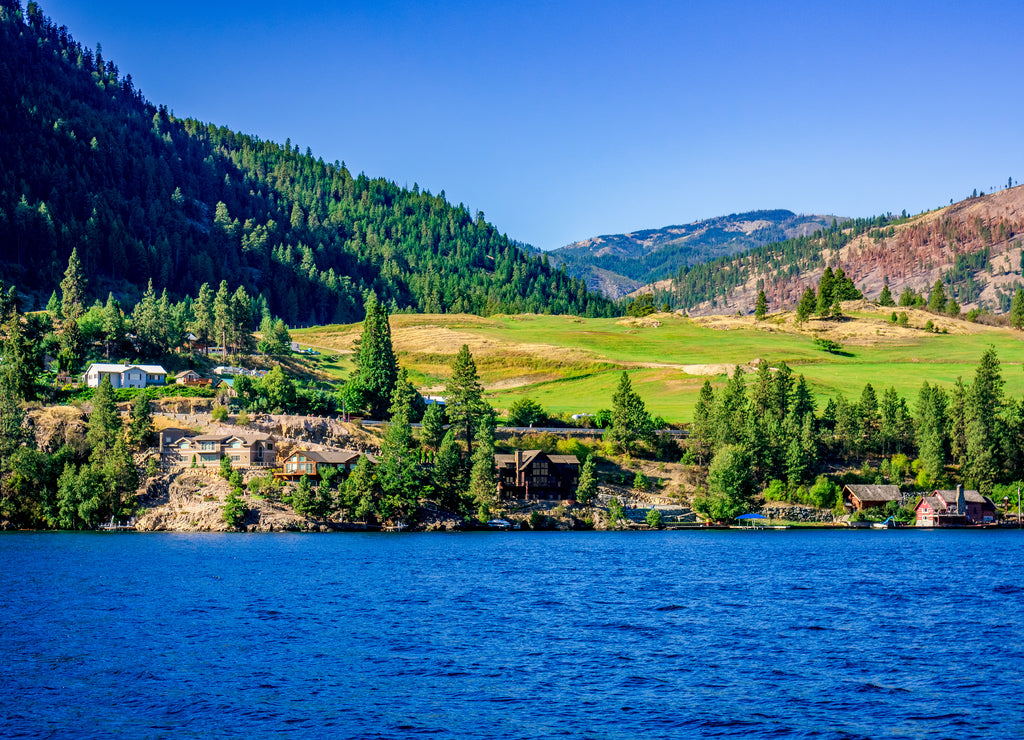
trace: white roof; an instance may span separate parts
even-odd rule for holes
[[[138,368],[150,375],[159,374],[166,374],[167,372],[162,366],[156,365],[127,365],[108,363],[92,363],[87,370],[87,374],[92,372],[111,373],[122,373],[131,368]]]

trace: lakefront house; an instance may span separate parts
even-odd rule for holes
[[[867,509],[884,507],[890,502],[902,503],[903,498],[898,485],[862,484],[848,484],[843,487],[844,499],[848,500],[855,510],[861,511]]]
[[[162,463],[179,466],[215,467],[221,464],[221,459],[226,456],[230,459],[232,468],[273,467],[276,462],[275,437],[269,434],[255,433],[215,434],[191,436],[185,435],[166,442],[162,435],[160,449]]]
[[[358,461],[362,453],[349,450],[297,450],[285,459],[281,471],[274,472],[275,477],[287,480],[298,480],[304,475],[316,479],[321,478],[321,472],[326,468],[331,468],[339,471],[343,476],[347,476]]]
[[[961,484],[954,490],[935,490],[931,496],[922,496],[915,509],[917,527],[962,526],[995,521],[996,509],[993,501],[976,490],[965,490]]]
[[[513,454],[495,454],[498,483],[498,497],[505,499],[542,500],[570,500],[574,498],[579,476],[579,462],[575,455],[561,455],[549,454],[541,450],[517,451]]]

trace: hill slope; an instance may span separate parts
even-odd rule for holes
[[[595,237],[562,247],[548,254],[554,264],[566,264],[571,274],[585,279],[589,288],[599,290],[609,297],[618,298],[646,283],[669,276],[681,267],[697,264],[789,238],[808,235],[831,225],[835,217],[818,215],[798,215],[782,209],[756,211],[720,217],[684,225],[677,225],[622,234]]]
[[[658,301],[666,300],[695,314],[752,312],[758,290],[764,288],[771,312],[794,306],[808,285],[816,285],[826,265],[841,267],[869,299],[877,298],[886,279],[895,296],[905,288],[926,293],[938,279],[963,308],[983,307],[996,312],[1007,312],[1013,292],[1022,285],[1021,236],[1024,231],[1024,185],[967,200],[913,217],[882,217],[850,221],[808,237],[800,237],[754,249],[749,252],[680,270],[673,278],[642,289],[654,293]]]
[[[59,280],[73,246],[78,248],[93,297],[105,298],[109,290],[131,304],[149,280],[175,297],[196,294],[201,283],[224,280],[263,296],[270,311],[295,325],[361,319],[363,291],[372,289],[394,308],[441,312],[546,311],[607,315],[613,306],[536,255],[527,254],[482,218],[416,187],[407,191],[386,180],[351,175],[342,162],[328,163],[291,145],[268,142],[195,120],[174,118],[165,107],[149,103],[114,63],[76,42],[65,28],[53,24],[33,2],[23,13],[17,0],[0,0],[0,273],[20,288],[29,309],[43,304]]]

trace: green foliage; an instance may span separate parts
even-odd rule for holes
[[[644,317],[656,312],[652,294],[644,294],[639,296],[627,305],[626,312],[627,316],[640,317]]]
[[[229,416],[228,407],[218,404],[214,404],[211,411],[211,419],[215,422],[222,423],[227,421]]]
[[[651,483],[647,476],[641,472],[637,472],[633,482],[633,488],[640,492],[647,492],[651,487]]]
[[[764,320],[767,315],[767,302],[764,290],[760,290],[757,297],[755,307],[755,319],[759,321]]]
[[[375,503],[378,492],[373,465],[366,456],[361,455],[345,484],[342,496],[342,505],[355,519],[363,521],[375,514]]]
[[[507,422],[509,426],[529,427],[546,420],[547,416],[542,406],[529,398],[526,398],[515,401],[509,408],[507,418]]]
[[[379,302],[373,293],[369,293],[364,304],[365,312],[362,335],[360,339],[357,365],[353,377],[362,393],[362,401],[371,418],[378,419],[384,418],[390,405],[397,380],[398,367],[392,345],[388,311],[386,307]]]
[[[230,480],[233,471],[231,459],[226,454],[220,459],[219,468],[219,474],[226,480]]]
[[[233,488],[227,496],[223,507],[222,516],[223,520],[232,528],[237,529],[243,525],[248,511],[241,497],[242,492],[240,488]]]
[[[653,441],[654,435],[653,422],[642,399],[633,389],[627,372],[623,371],[616,391],[613,397],[612,426],[608,433],[608,438],[616,443],[626,452],[634,452],[640,443]]]
[[[593,501],[597,494],[598,481],[596,474],[594,458],[591,456],[584,461],[580,471],[576,493],[576,501],[582,505],[586,505]]]
[[[787,501],[787,491],[785,483],[777,479],[772,479],[762,493],[766,501]]]
[[[612,497],[608,504],[608,515],[609,519],[608,526],[611,530],[628,524],[628,520],[625,515],[623,507],[621,503],[617,497]]]
[[[440,404],[435,403],[427,406],[422,420],[421,441],[424,446],[435,451],[439,449],[445,436],[445,431],[444,427],[445,419],[445,408]]]
[[[536,312],[612,315],[613,304],[549,263],[546,257],[526,252],[479,216],[417,187],[407,190],[382,178],[354,175],[340,162],[329,163],[288,143],[267,142],[217,125],[174,116],[166,107],[150,104],[110,60],[99,66],[94,55],[40,13],[31,25],[7,11],[0,20],[0,44],[6,59],[19,61],[4,74],[5,114],[0,120],[0,139],[9,143],[6,169],[19,175],[0,189],[3,241],[19,248],[4,251],[2,273],[23,276],[25,292],[48,296],[53,287],[54,265],[62,265],[77,246],[80,305],[86,307],[89,286],[119,285],[134,300],[150,276],[173,296],[194,295],[201,284],[243,280],[250,296],[262,296],[270,312],[291,324],[349,322],[358,319],[364,290],[376,289],[382,302],[404,310],[478,314]],[[68,289],[68,313],[75,313],[75,291]]]
[[[432,478],[434,489],[438,492],[439,502],[446,510],[459,513],[463,510],[461,495],[466,489],[468,483],[459,445],[452,430],[448,430],[443,439],[436,457],[432,472]]]
[[[898,317],[897,325],[901,327],[909,327],[909,320],[908,315],[905,311],[901,311]]]
[[[497,495],[497,484],[494,455],[493,423],[484,423],[480,424],[478,442],[471,459],[471,468],[469,486],[469,493],[473,500],[479,504],[489,504],[495,500]]]
[[[663,525],[663,517],[660,511],[655,508],[650,508],[645,516],[646,524],[653,529],[660,529]]]
[[[878,300],[878,305],[885,307],[893,307],[897,305],[893,298],[888,285],[888,280],[886,280]]]
[[[835,354],[842,351],[843,345],[838,342],[817,336],[814,340],[814,345],[826,352]]]
[[[493,413],[489,406],[483,399],[483,388],[478,375],[476,366],[468,346],[463,344],[452,363],[452,373],[445,387],[446,412],[453,428],[466,440],[468,454],[472,455],[474,436],[483,419]]]

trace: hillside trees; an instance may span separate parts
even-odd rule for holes
[[[468,347],[464,344],[454,358],[452,365],[452,372],[445,389],[446,411],[452,427],[466,440],[467,456],[472,457],[474,437],[481,423],[491,409],[483,399],[483,387],[478,376],[476,366]]]
[[[654,438],[654,423],[641,397],[633,389],[628,373],[623,371],[617,388],[612,399],[612,425],[607,434],[608,438],[616,443],[627,452],[634,452],[640,443],[652,443]]]
[[[358,350],[357,363],[350,381],[352,388],[346,390],[346,395],[352,405],[352,409],[365,408],[371,417],[377,419],[384,418],[391,403],[398,375],[397,362],[392,345],[388,311],[373,294],[369,294],[364,305],[366,312]]]

